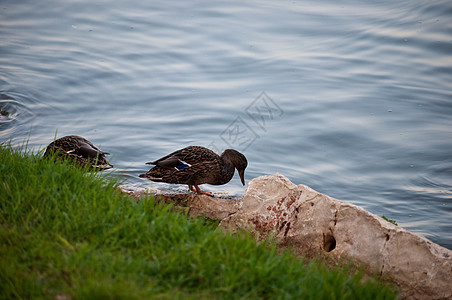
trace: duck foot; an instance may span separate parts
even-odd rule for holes
[[[194,189],[192,185],[189,185],[189,187],[190,191],[197,192],[195,193],[207,195],[213,197],[215,196],[211,193],[204,191],[201,190],[198,185],[194,185]]]

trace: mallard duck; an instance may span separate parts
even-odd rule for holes
[[[108,169],[113,167],[105,158],[104,156],[110,154],[102,151],[85,138],[74,135],[65,136],[54,141],[48,145],[44,154],[44,157],[55,155],[59,158],[66,159],[73,159],[78,164],[82,166],[88,165],[92,168],[101,170]]]
[[[146,178],[153,181],[177,184],[187,184],[191,191],[212,196],[212,194],[201,190],[198,185],[204,184],[221,185],[228,183],[233,177],[235,168],[237,170],[243,185],[245,185],[244,172],[247,166],[247,159],[243,154],[233,149],[227,149],[220,155],[219,155],[207,148],[200,146],[188,146],[188,147],[178,150],[154,161],[145,164],[156,165],[145,173],[138,176],[141,178]]]

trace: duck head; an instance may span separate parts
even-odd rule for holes
[[[244,174],[244,172],[246,168],[248,163],[246,157],[241,153],[233,149],[226,149],[221,155],[221,156],[226,163],[231,163],[237,170],[241,180],[242,184],[245,185]]]

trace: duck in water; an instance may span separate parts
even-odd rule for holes
[[[198,186],[202,184],[220,185],[227,184],[232,178],[236,168],[243,185],[245,185],[244,172],[247,166],[247,159],[243,154],[233,149],[227,149],[220,155],[219,155],[207,148],[200,146],[190,146],[176,151],[154,161],[145,164],[156,165],[145,173],[138,176],[144,178],[157,182],[162,182],[176,184],[187,184],[191,191],[212,196],[212,194],[201,190]]]

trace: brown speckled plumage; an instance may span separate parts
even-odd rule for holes
[[[44,157],[48,157],[54,155],[58,158],[63,159],[70,159],[75,161],[77,165],[83,166],[87,165],[94,169],[100,170],[112,168],[113,166],[109,164],[105,157],[109,153],[101,151],[98,147],[94,146],[91,142],[82,137],[74,135],[65,136],[54,141],[48,145],[44,154]]]
[[[195,186],[197,193],[209,194],[199,189],[198,185],[203,184],[221,185],[225,184],[231,180],[234,174],[234,170],[237,169],[243,185],[244,183],[244,171],[247,166],[247,161],[244,155],[237,151],[232,149],[226,149],[220,156],[209,149],[199,146],[189,146],[169,154],[155,161],[146,163],[156,165],[145,173],[138,176],[149,179],[153,181],[177,184],[187,184],[192,191]]]

